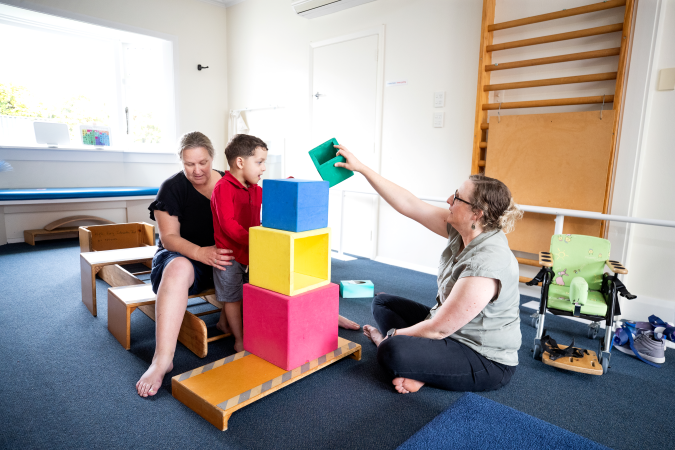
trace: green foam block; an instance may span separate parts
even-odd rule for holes
[[[354,175],[353,171],[344,168],[334,167],[335,163],[347,161],[343,156],[336,156],[337,149],[333,147],[338,144],[337,139],[333,138],[320,145],[310,151],[309,155],[313,162],[322,179],[329,182],[329,187],[332,187]]]

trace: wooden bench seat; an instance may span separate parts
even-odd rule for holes
[[[152,290],[152,286],[148,284],[139,284],[130,286],[112,287],[108,289],[108,329],[126,350],[130,350],[130,317],[132,312],[138,308],[155,321],[155,309],[156,295]],[[216,307],[216,309],[194,314],[186,310],[179,334],[178,340],[199,357],[204,358],[208,352],[208,343],[230,336],[230,334],[222,334],[208,339],[206,323],[198,317],[204,315],[216,313],[221,311],[221,306],[215,299],[215,290],[211,289],[198,294],[189,296],[189,298],[201,297]]]
[[[150,264],[154,255],[157,250],[157,246],[141,246],[143,247],[126,248],[113,250],[85,252],[80,254],[82,301],[87,307],[94,317],[97,315],[96,295],[96,285],[95,280],[97,273],[107,266],[115,266],[121,264],[143,263]],[[106,276],[102,278],[112,286],[119,286],[143,283],[135,277],[122,269],[117,267]]]

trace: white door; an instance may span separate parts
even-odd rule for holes
[[[362,162],[379,172],[379,156],[376,151],[376,120],[378,35],[364,37],[313,48],[312,144],[315,146],[333,138],[353,152]],[[355,175],[331,189],[329,223],[333,231],[332,248],[338,250],[341,231],[343,232],[343,252],[371,258],[374,231],[376,196],[348,193],[345,197],[345,206],[341,208],[339,190],[373,191],[362,175]],[[344,231],[340,229],[340,209],[344,211]]]

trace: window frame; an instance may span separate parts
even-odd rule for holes
[[[0,143],[0,159],[17,159],[13,158],[2,158],[3,154],[16,156],[16,150],[29,150],[21,160],[59,160],[58,153],[63,153],[66,160],[73,160],[74,155],[82,155],[83,160],[109,160],[107,157],[100,158],[85,154],[91,152],[99,153],[103,152],[145,154],[167,154],[176,153],[173,149],[177,134],[178,115],[177,56],[177,40],[175,36],[92,17],[44,6],[27,5],[14,0],[2,0],[3,4],[25,11],[28,17],[35,14],[50,16],[41,21],[34,19],[0,13],[0,24],[4,24],[64,35],[77,36],[113,44],[115,79],[115,106],[111,106],[110,113],[111,122],[108,126],[113,127],[118,132],[112,136],[113,146],[106,148],[90,148],[76,142],[64,147],[52,148],[37,143],[15,144]],[[161,127],[167,127],[163,134],[164,142],[157,144],[132,143],[126,134],[125,93],[123,85],[124,67],[122,53],[124,44],[142,41],[145,37],[159,40],[164,65],[166,101],[164,105],[168,111],[164,116]],[[70,28],[57,22],[65,20],[78,22],[82,25]],[[125,34],[137,36],[141,39],[123,39]],[[157,158],[158,162],[169,162],[164,156]],[[91,27],[101,27],[108,30],[99,30],[97,34]],[[138,157],[125,158],[125,160],[137,160]],[[55,154],[45,159],[45,155]]]

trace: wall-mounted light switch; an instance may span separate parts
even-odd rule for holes
[[[433,115],[433,127],[436,128],[442,128],[444,125],[444,112],[434,112]]]
[[[675,90],[675,68],[669,68],[667,69],[661,69],[659,73],[658,85],[657,90],[661,91],[664,90]]]
[[[445,105],[445,92],[443,91],[438,91],[434,92],[434,107],[439,108],[444,107]]]

